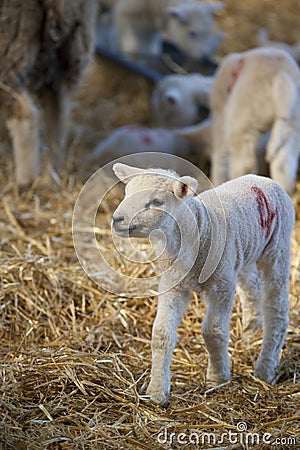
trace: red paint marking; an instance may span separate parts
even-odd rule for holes
[[[142,140],[145,144],[149,145],[152,144],[153,141],[151,136],[148,134],[144,132],[141,132]]]
[[[227,88],[227,92],[229,95],[233,89],[234,85],[235,85],[240,74],[243,68],[245,62],[244,58],[240,58],[237,63],[236,68],[232,71],[229,83]]]
[[[137,134],[141,139],[143,143],[147,144],[149,145],[153,143],[153,139],[152,138],[147,132],[140,128],[135,126],[128,126],[127,129],[128,132]]]
[[[272,210],[268,199],[262,190],[262,189],[256,186],[252,186],[250,190],[256,194],[256,199],[258,206],[259,218],[259,222],[262,229],[266,231],[265,239],[268,239],[271,233],[272,223],[273,225],[274,219],[278,216],[278,212],[277,208]]]

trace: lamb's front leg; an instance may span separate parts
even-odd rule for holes
[[[149,395],[152,401],[163,406],[167,404],[170,390],[170,380],[171,376],[170,369],[172,354],[176,344],[177,336],[177,327],[180,323],[181,319],[185,313],[189,298],[189,291],[183,291],[175,288],[158,296],[158,308],[156,317],[153,325],[151,346],[152,350],[152,358],[151,379],[147,391],[147,395]]]
[[[208,309],[202,328],[202,333],[209,356],[207,374],[207,381],[209,385],[217,385],[230,380],[230,362],[228,353],[229,335],[229,319],[235,291],[235,283],[228,282],[221,287],[219,286],[213,288],[207,293]]]

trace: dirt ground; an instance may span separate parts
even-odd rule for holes
[[[201,326],[206,307],[195,294],[179,332],[179,338],[172,365],[171,403],[167,410],[155,406],[142,396],[149,380],[151,328],[156,311],[156,297],[130,299],[114,295],[99,288],[85,273],[77,260],[72,241],[72,217],[74,206],[82,185],[95,168],[80,164],[81,156],[88,152],[115,127],[130,123],[153,125],[150,106],[151,83],[103,60],[95,59],[75,99],[70,130],[67,165],[60,183],[47,188],[41,177],[29,191],[19,193],[15,187],[11,154],[4,151],[0,163],[0,343],[0,449],[32,450],[51,449],[208,449],[287,449],[300,448],[300,398],[299,386],[300,314],[300,181],[293,198],[298,213],[293,238],[290,295],[290,322],[276,386],[269,386],[252,377],[253,367],[260,348],[262,335],[257,331],[248,340],[242,339],[240,306],[237,301],[232,313],[230,350],[233,376],[232,382],[211,391],[204,385],[207,356],[201,336]],[[269,28],[271,38],[292,43],[300,38],[300,0],[226,0],[227,9],[219,14],[218,21],[226,34],[219,56],[255,46],[258,28]],[[109,224],[111,211],[104,211],[105,219]],[[101,231],[105,242],[105,225]]]

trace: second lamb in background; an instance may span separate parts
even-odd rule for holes
[[[249,173],[257,173],[257,156],[256,151],[260,138],[267,132],[271,132],[266,151],[266,159],[269,164],[271,177],[275,180],[289,193],[293,192],[297,173],[300,150],[300,71],[294,59],[287,53],[281,50],[268,48],[260,48],[241,53],[232,54],[224,58],[217,72],[211,95],[212,132],[213,137],[212,172],[212,182],[217,185],[229,179]]]

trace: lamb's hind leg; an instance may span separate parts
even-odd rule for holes
[[[292,139],[287,141],[284,145],[276,154],[271,161],[270,166],[270,174],[272,178],[276,181],[291,195],[294,191],[298,168],[300,149],[300,135],[297,140]]]
[[[288,289],[289,281],[289,248],[282,249],[276,248],[276,256],[267,258],[264,255],[259,262],[259,267],[261,267],[264,279],[265,296],[263,305],[264,327],[264,334],[261,351],[255,369],[255,376],[268,383],[274,382],[279,361],[280,353],[284,343],[288,324],[289,298],[289,293]]]
[[[250,173],[258,173],[258,163],[256,153],[256,149],[258,144],[259,138],[259,134],[253,131],[251,132],[244,131],[234,130],[234,133],[231,133],[228,138],[230,155],[230,179],[235,178]]]
[[[244,335],[249,334],[252,330],[261,329],[263,324],[262,315],[262,302],[264,293],[262,283],[261,274],[255,263],[242,270],[238,278],[238,286],[237,290],[241,303],[242,308],[243,328]]]
[[[216,385],[230,380],[230,364],[228,352],[229,336],[229,319],[235,291],[235,283],[231,282],[228,282],[217,288],[210,289],[207,294],[208,310],[202,328],[202,333],[209,356],[207,374],[207,382],[211,385]]]
[[[7,126],[11,137],[14,155],[16,179],[18,186],[25,186],[30,184],[37,178],[39,171],[39,151],[38,128],[38,117],[37,110],[26,92],[22,92],[17,94],[16,94],[14,110],[14,114],[7,122]]]

